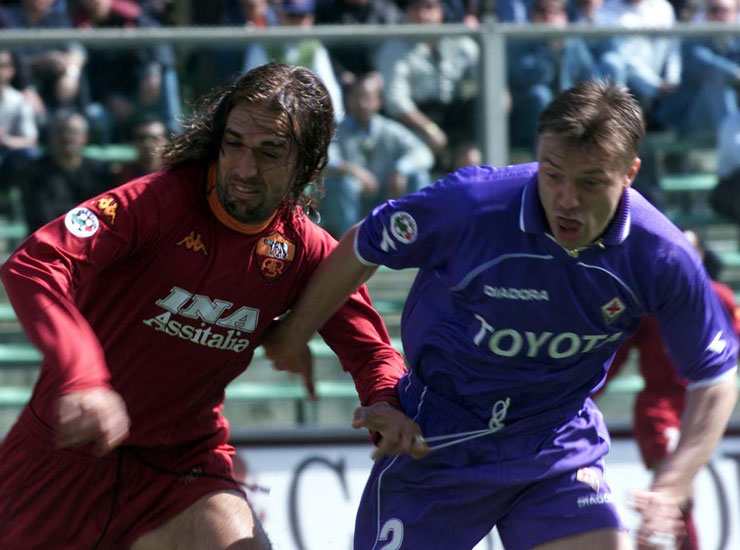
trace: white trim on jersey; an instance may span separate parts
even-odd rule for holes
[[[519,225],[521,232],[526,232],[524,220],[524,213],[525,209],[524,207],[526,194],[527,186],[525,185],[522,191],[522,197],[520,209],[519,221]]]
[[[583,263],[584,262],[578,262],[577,265],[587,268],[601,271],[607,274],[616,280],[631,296],[634,301],[640,308],[645,309],[638,298],[636,293],[619,277],[617,275],[602,267]]]
[[[375,542],[371,550],[375,550],[375,549],[380,541],[381,531],[381,508],[380,504],[381,500],[381,489],[383,476],[395,463],[401,455],[396,455],[386,468],[384,468],[378,477],[377,502],[377,529]],[[416,422],[420,414],[428,388],[425,386],[419,399],[417,406],[417,410],[416,414],[412,420]]]
[[[358,261],[364,265],[371,267],[377,266],[378,264],[371,262],[363,258],[359,251],[358,246],[358,240],[360,232],[361,225],[358,226],[354,236],[353,249],[356,257]]]
[[[690,382],[687,386],[687,390],[692,390],[712,386],[723,382],[727,379],[731,377],[735,377],[737,373],[737,366],[733,367],[733,368],[726,371],[715,377],[707,379]]]
[[[554,259],[554,256],[550,255],[542,255],[522,253],[512,253],[499,256],[480,265],[465,275],[461,282],[450,289],[453,291],[457,291],[462,290],[478,275],[489,268],[505,260],[513,258],[526,258],[548,260]]]

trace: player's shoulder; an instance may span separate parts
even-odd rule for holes
[[[700,263],[697,254],[680,229],[674,225],[671,221],[636,190],[629,189],[630,209],[630,236],[625,242],[629,253],[643,256],[655,262],[670,265],[682,264],[686,262],[693,264]]]
[[[304,251],[307,258],[321,259],[337,246],[337,240],[322,227],[319,225],[300,208],[296,208],[295,210],[282,213],[283,220],[282,225],[285,234],[295,240],[300,249]]]
[[[172,208],[179,204],[189,204],[197,200],[201,200],[205,196],[206,174],[204,166],[194,163],[165,169],[147,174],[129,181],[112,189],[107,193],[119,197],[123,204],[128,205],[139,200],[158,203],[164,209]]]
[[[438,182],[439,188],[449,195],[458,195],[476,203],[500,202],[505,204],[511,197],[518,197],[526,184],[536,177],[538,163],[528,163],[498,167],[484,165],[463,167],[453,172]]]
[[[467,216],[474,216],[478,213],[505,212],[513,202],[519,201],[527,184],[537,177],[537,163],[532,163],[498,167],[485,165],[481,166],[468,166],[457,170],[438,182],[438,199],[451,206],[455,205]]]

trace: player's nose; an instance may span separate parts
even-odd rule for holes
[[[249,148],[245,148],[240,154],[238,163],[236,165],[236,171],[238,176],[243,179],[247,179],[253,177],[258,174],[256,159],[253,151]]]
[[[580,206],[579,190],[576,184],[570,181],[566,181],[559,189],[558,202],[558,206],[563,209],[570,210],[574,209]]]

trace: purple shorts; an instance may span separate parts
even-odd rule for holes
[[[570,421],[545,429],[539,428],[534,432],[506,433],[506,429],[434,451],[419,461],[406,456],[386,458],[375,463],[362,497],[355,526],[354,550],[409,549],[470,550],[496,526],[507,550],[524,550],[550,541],[599,529],[623,529],[608,486],[603,478],[603,456],[608,450],[609,442],[600,412],[590,400]],[[487,427],[467,411],[427,390],[417,381],[402,380],[399,390],[404,410],[419,423],[426,437],[470,431]]]

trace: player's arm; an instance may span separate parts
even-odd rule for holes
[[[98,451],[104,453],[120,442],[128,432],[128,419],[122,399],[109,387],[109,375],[103,350],[93,330],[77,306],[75,299],[78,289],[130,250],[132,245],[131,235],[135,226],[140,237],[147,231],[146,225],[135,222],[136,213],[124,214],[127,197],[111,194],[106,197],[116,201],[102,203],[108,207],[115,203],[115,218],[102,212],[96,199],[88,201],[69,215],[53,221],[32,234],[14,253],[3,266],[0,274],[7,293],[26,334],[43,355],[43,381],[58,395],[57,418],[44,418],[57,426],[58,445],[71,446],[94,440],[98,442]]]
[[[656,286],[656,295],[648,297],[657,307],[655,313],[660,323],[663,337],[679,375],[688,380],[686,407],[682,416],[681,435],[676,449],[657,470],[649,490],[636,493],[635,505],[644,517],[639,536],[640,544],[645,546],[650,536],[662,531],[670,531],[672,522],[681,520],[676,515],[678,506],[683,504],[691,493],[691,483],[698,470],[708,461],[724,432],[736,400],[737,340],[728,318],[718,300],[698,259],[692,251],[674,249],[666,258],[662,273],[657,278],[664,283]]]
[[[351,228],[342,238],[334,250],[322,260],[292,310],[263,343],[267,355],[277,369],[294,371],[300,360],[303,348],[317,330],[325,324],[352,292],[372,275],[381,263],[393,268],[418,267],[429,264],[432,258],[439,258],[442,254],[434,253],[436,248],[444,248],[445,241],[456,236],[460,225],[451,213],[455,194],[448,186],[436,185],[421,192],[397,200],[389,201],[377,208],[361,223]],[[456,209],[464,213],[463,207]]]
[[[638,548],[653,548],[654,535],[680,531],[682,520],[680,509],[690,497],[692,480],[701,468],[707,463],[723,435],[737,398],[736,376],[734,369],[725,375],[715,384],[688,389],[686,397],[686,405],[682,419],[680,440],[677,447],[657,469],[649,491],[635,491],[634,500],[636,510],[641,513],[643,519],[638,535]]]
[[[706,386],[689,387],[687,391],[685,409],[682,416],[681,435],[677,448],[657,469],[652,485],[654,490],[666,490],[684,498],[683,490],[690,487],[691,481],[702,466],[708,462],[713,452],[723,435],[737,399],[736,370],[726,372],[716,383]]]

